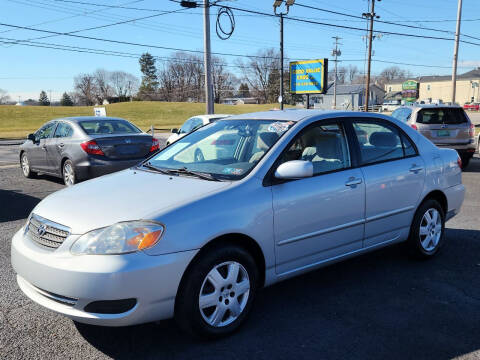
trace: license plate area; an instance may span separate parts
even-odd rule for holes
[[[450,131],[448,130],[438,130],[437,132],[437,136],[440,137],[449,137],[450,135]]]
[[[132,155],[138,153],[138,149],[139,150],[137,145],[117,145],[115,149],[118,154],[123,155]]]

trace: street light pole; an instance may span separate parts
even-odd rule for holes
[[[365,105],[365,111],[368,112],[369,103],[369,99],[371,70],[372,45],[373,35],[373,29],[374,19],[376,15],[375,12],[375,0],[371,0],[372,2],[371,8],[371,12],[363,15],[370,20],[369,38],[368,39],[369,43],[368,50],[368,60],[367,71],[366,84]],[[377,0],[380,1],[382,0]]]
[[[456,83],[457,69],[458,53],[459,43],[460,31],[462,11],[462,0],[458,0],[457,20],[455,37],[454,54],[453,58],[452,81],[452,104],[454,104],[456,100]]]
[[[340,54],[341,56],[341,52],[338,48],[339,43],[338,42],[341,38],[337,36],[336,36],[332,38],[336,39],[335,40],[335,49],[333,50],[333,54],[335,57],[335,61],[334,59],[335,64],[334,73],[335,78],[334,79],[334,95],[333,108],[336,109],[336,98],[337,82],[338,78],[337,73],[337,62],[338,62],[337,58]]]
[[[211,55],[210,32],[210,16],[209,12],[210,8],[209,0],[204,0],[204,13],[203,11],[204,18],[204,55],[205,77],[205,85],[206,107],[206,114],[214,114],[213,90],[211,68]]]

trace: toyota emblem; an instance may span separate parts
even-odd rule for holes
[[[46,226],[44,225],[40,225],[37,229],[37,233],[40,237],[41,236],[45,235],[46,231]]]

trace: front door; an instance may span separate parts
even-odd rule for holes
[[[49,141],[53,135],[57,122],[50,122],[46,124],[35,133],[35,141],[31,149],[28,154],[30,165],[32,169],[39,170],[48,171],[47,158],[47,145],[49,145]]]
[[[365,120],[354,120],[353,125],[358,141],[361,165],[366,187],[366,217],[364,247],[367,247],[387,242],[404,239],[408,234],[413,216],[422,191],[425,178],[425,165],[423,160],[419,155],[413,143],[403,131],[389,122],[378,119],[369,119]]]
[[[312,162],[314,170],[314,177],[290,181],[272,185],[275,244],[277,262],[276,273],[283,274],[318,264],[328,259],[361,249],[364,231],[365,187],[361,170],[353,168],[343,125],[338,122],[320,122],[303,129],[281,156],[280,163],[292,160],[303,160]]]

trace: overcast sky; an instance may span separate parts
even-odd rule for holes
[[[20,39],[35,41],[37,46],[51,46],[57,44],[100,50],[116,51],[135,55],[147,51],[157,56],[169,56],[172,50],[104,42],[0,26],[0,62],[0,88],[7,90],[13,99],[37,98],[41,90],[52,91],[54,101],[64,92],[73,90],[73,76],[83,72],[91,72],[98,68],[127,71],[140,77],[138,59],[67,51],[5,43]],[[159,14],[150,10],[170,11],[180,9],[180,4],[170,0],[71,0],[0,0],[1,7],[0,18],[1,23],[64,33]],[[203,26],[202,9],[188,9],[143,20],[92,30],[76,32],[77,35],[166,47],[196,50],[203,50]],[[411,71],[416,75],[451,74],[453,41],[412,38],[393,35],[385,35],[374,41],[375,61],[371,67],[374,74],[396,62],[414,65],[397,65]],[[285,20],[285,53],[290,59],[310,59],[330,57],[334,36],[341,36],[342,66],[354,64],[363,72],[365,55],[364,31],[330,27]],[[261,49],[272,47],[278,48],[279,30],[278,19],[244,13],[234,9],[236,28],[231,38],[224,41],[219,39],[215,33],[216,7],[212,7],[212,51],[239,55],[254,54]],[[457,7],[457,0],[384,0],[376,4],[376,13],[381,16],[380,20],[433,28],[454,32]],[[480,65],[480,0],[464,0],[462,33],[476,38],[462,38],[479,45],[461,43],[459,52],[460,74]],[[294,5],[289,15],[326,23],[354,27],[365,28],[365,20],[342,16]],[[297,0],[296,3],[359,16],[368,9],[368,0]],[[234,7],[272,13],[273,0],[233,0],[221,2]],[[384,31],[453,38],[453,34],[401,27],[377,23],[375,29]],[[234,66],[236,56],[227,56],[232,71],[239,72]],[[137,9],[108,8],[91,4],[116,5]]]

